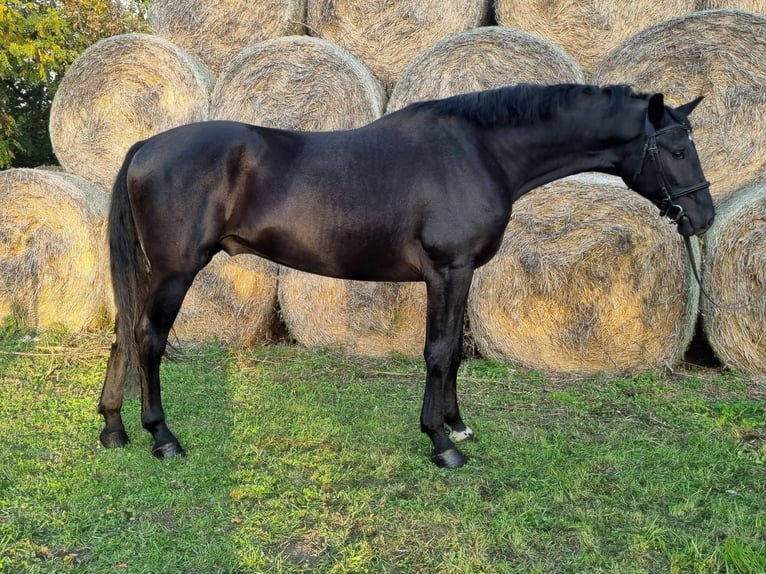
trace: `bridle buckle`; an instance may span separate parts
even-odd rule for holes
[[[684,211],[681,205],[675,204],[671,204],[663,211],[665,212],[660,214],[664,216],[672,223],[677,223],[684,215]]]

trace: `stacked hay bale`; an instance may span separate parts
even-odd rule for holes
[[[731,10],[719,10],[696,13],[669,20],[650,27],[632,37],[609,54],[593,71],[593,80],[601,84],[621,82],[631,84],[639,90],[664,91],[670,104],[678,105],[703,94],[705,99],[692,115],[698,151],[715,199],[720,202],[737,193],[739,189],[763,178],[766,173],[766,130],[761,129],[766,122],[766,51],[766,16]]]
[[[342,349],[353,354],[369,356],[381,356],[394,351],[413,356],[421,355],[425,338],[426,291],[423,283],[396,283],[344,281],[283,269],[280,275],[279,288],[279,297],[285,322],[292,337],[307,347],[319,347],[328,346]]]
[[[256,2],[245,0],[230,0],[214,2],[203,0],[152,0],[149,11],[149,23],[154,33],[172,42],[195,56],[217,76],[236,57],[238,53],[252,43],[281,36],[302,34],[306,8],[306,0],[260,0]]]
[[[220,77],[213,91],[210,116],[215,119],[225,119],[285,129],[314,130],[349,129],[369,123],[381,115],[385,104],[385,95],[381,86],[358,59],[332,43],[316,38],[291,36],[255,43],[239,54]]]
[[[697,300],[685,264],[685,250],[675,230],[657,217],[656,208],[638,196],[626,191],[623,184],[596,177],[555,182],[518,201],[499,257],[477,273],[469,306],[471,331],[481,354],[560,374],[628,373],[676,364],[693,335]],[[491,26],[463,33],[439,43],[412,63],[392,93],[389,110],[397,109],[411,102],[519,82],[580,82],[584,77],[578,65],[562,50],[533,33]],[[649,296],[658,288],[656,300]]]
[[[293,36],[257,42],[241,52],[222,73],[212,93],[211,117],[274,127],[306,130],[311,129],[351,128],[372,121],[380,115],[384,102],[382,89],[362,64],[342,49],[321,39]],[[185,300],[174,328],[176,336],[182,341],[214,338],[229,344],[250,345],[269,338],[276,318],[278,266],[253,255],[242,255],[232,258],[221,252],[197,277]]]
[[[64,173],[34,169],[13,169],[0,172],[0,308],[0,318],[13,315],[31,329],[61,326],[74,330],[102,327],[113,317],[106,247],[106,218],[109,198],[93,184],[81,178]]]
[[[416,101],[442,98],[462,93],[526,82],[535,83],[583,82],[583,73],[571,57],[555,45],[536,35],[524,31],[500,27],[484,27],[454,35],[438,43],[415,59],[403,74],[392,93],[388,105],[388,111],[394,111]]]
[[[684,244],[674,227],[658,217],[656,208],[637,194],[628,191],[619,179],[595,174],[584,174],[551,183],[531,192],[517,201],[498,256],[476,272],[469,307],[470,326],[479,351],[485,356],[506,360],[528,367],[566,376],[624,375],[671,366],[680,359],[692,337],[697,311],[697,286],[689,274]]]
[[[278,265],[253,255],[240,255],[232,258],[222,251],[199,273],[187,295],[173,327],[173,337],[182,342],[215,340],[228,345],[249,346],[271,339],[274,324],[278,319],[276,310]]]
[[[608,0],[495,0],[496,19],[500,25],[516,27],[537,33],[561,46],[586,70],[591,70],[612,49],[625,40],[648,26],[695,10],[695,0],[633,0],[629,2],[617,2]]]
[[[766,265],[766,182],[759,182],[734,196],[728,201],[719,206],[715,224],[705,235],[705,265],[703,271],[703,287],[713,300],[703,296],[701,302],[704,331],[711,346],[720,360],[727,366],[761,376],[766,376]]]
[[[310,0],[308,4],[307,25],[309,32],[341,46],[362,60],[389,91],[412,60],[420,53],[446,37],[485,24],[490,11],[490,0],[399,0],[395,2],[360,2],[356,0]]]
[[[90,47],[75,60],[65,75],[53,100],[50,118],[50,133],[54,151],[61,164],[67,171],[83,177],[109,190],[128,148],[135,142],[175,126],[208,118],[209,94],[213,84],[212,76],[198,61],[173,44],[157,37],[144,34],[125,34],[104,39]]]

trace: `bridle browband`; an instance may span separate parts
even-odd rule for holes
[[[659,153],[656,140],[657,136],[675,129],[684,129],[691,139],[691,127],[683,123],[672,125],[656,130],[647,114],[645,118],[644,134],[644,143],[641,160],[637,169],[630,182],[629,187],[633,189],[633,184],[642,172],[648,155],[651,160],[658,174],[659,184],[664,197],[658,206],[660,210],[660,216],[666,217],[672,222],[678,222],[684,215],[684,209],[673,201],[679,198],[710,187],[710,182],[706,180],[698,184],[678,189],[673,189],[666,177],[659,158]]]

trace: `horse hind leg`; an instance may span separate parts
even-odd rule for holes
[[[113,342],[111,349],[110,356],[108,360],[106,376],[98,406],[98,412],[105,418],[105,426],[100,435],[100,441],[106,448],[117,448],[126,446],[129,441],[121,416],[121,411],[123,399],[124,380],[127,372],[127,357],[125,351],[117,342]]]
[[[161,396],[159,366],[167,344],[169,332],[180,309],[184,298],[196,275],[197,270],[190,272],[167,274],[153,281],[143,312],[136,326],[135,335],[138,348],[139,377],[141,384],[141,416],[142,426],[153,435],[154,442],[152,453],[159,458],[170,458],[185,453],[179,442],[167,426]]]

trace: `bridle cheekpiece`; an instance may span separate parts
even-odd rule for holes
[[[678,189],[673,189],[666,177],[659,158],[659,153],[657,145],[657,136],[675,129],[683,129],[691,137],[691,127],[684,123],[672,125],[656,130],[647,113],[644,129],[644,144],[640,163],[629,185],[631,189],[636,180],[642,172],[647,156],[651,159],[658,174],[658,179],[663,196],[662,200],[658,206],[660,210],[660,216],[666,217],[672,222],[678,222],[684,215],[684,209],[673,200],[709,187],[711,183],[707,180],[695,185]]]

